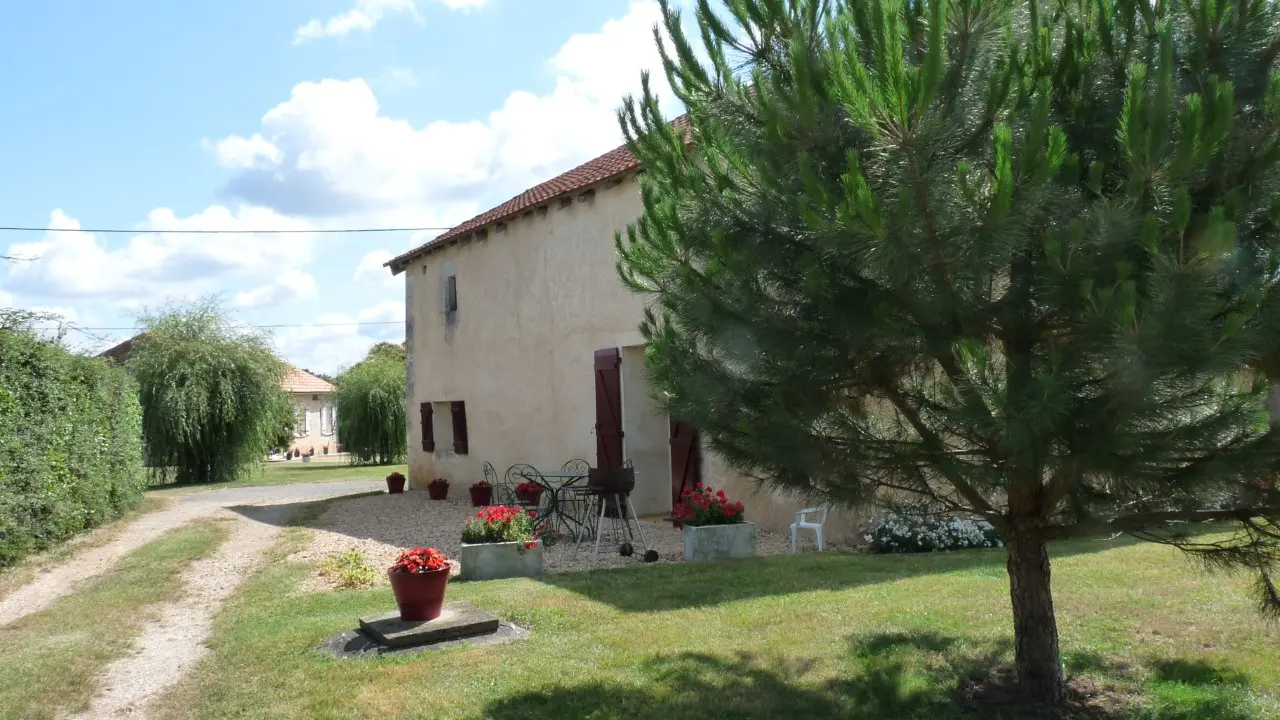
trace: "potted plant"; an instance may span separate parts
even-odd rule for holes
[[[329,447],[330,446],[327,445],[323,446],[323,453],[326,457],[329,453]]]
[[[540,575],[543,570],[543,547],[527,512],[520,508],[500,505],[483,509],[465,524],[462,533],[460,578],[464,580],[483,580],[516,577],[530,577]]]
[[[753,557],[756,553],[757,529],[754,523],[744,522],[744,507],[741,501],[730,503],[723,490],[714,490],[698,482],[694,488],[687,488],[682,492],[681,501],[673,508],[673,519],[683,526],[683,554],[686,561],[711,561],[729,558]]]
[[[406,481],[405,476],[398,472],[394,472],[385,477],[389,494],[398,494],[403,493]]]
[[[314,448],[313,448],[307,452],[302,454],[302,462],[307,463],[311,462],[314,454]]]
[[[449,481],[444,478],[435,478],[429,482],[427,487],[430,499],[435,500],[446,500],[449,487]]]
[[[435,548],[416,547],[401,553],[397,561],[387,570],[402,621],[427,621],[435,619],[441,614],[451,567],[445,554]]]
[[[471,499],[473,507],[484,507],[491,504],[492,496],[492,487],[490,483],[484,480],[482,480],[473,484],[469,489]]]
[[[516,485],[514,489],[514,493],[518,501],[525,504],[536,505],[540,502],[540,498],[543,491],[542,486],[531,480],[527,480]]]

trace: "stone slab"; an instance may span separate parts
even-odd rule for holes
[[[496,632],[500,623],[497,617],[466,602],[446,603],[441,616],[431,621],[405,621],[400,619],[398,611],[359,618],[360,629],[378,642],[391,647],[401,647],[431,644],[454,639]]]
[[[382,656],[401,656],[427,653],[460,646],[477,647],[500,644],[529,638],[529,631],[512,623],[503,621],[495,632],[482,635],[443,641],[435,644],[395,648],[380,643],[359,629],[344,632],[332,637],[321,646],[321,651],[337,659],[348,660],[370,659]]]

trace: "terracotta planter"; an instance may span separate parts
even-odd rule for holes
[[[542,493],[542,488],[535,491],[516,491],[515,495],[518,501],[522,504],[535,505],[539,504]]]
[[[442,611],[451,568],[447,567],[441,570],[422,573],[410,573],[388,572],[390,581],[400,613],[401,619],[407,621],[428,621],[439,617]]]
[[[387,488],[389,494],[396,494],[403,493],[406,481],[405,477],[401,475],[394,475],[386,477]]]
[[[449,488],[449,484],[429,484],[427,488],[430,499],[435,500],[443,500],[447,499],[448,492]]]
[[[471,487],[469,491],[473,507],[486,507],[491,505],[492,497],[492,487]]]

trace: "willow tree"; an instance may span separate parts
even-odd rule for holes
[[[126,362],[140,385],[145,460],[158,480],[182,483],[222,482],[237,479],[254,468],[270,448],[279,431],[283,391],[280,384],[288,367],[276,356],[267,337],[232,321],[222,308],[208,300],[187,306],[170,308],[138,319],[143,332],[138,336]]]
[[[645,167],[642,217],[617,239],[623,282],[652,299],[643,327],[649,372],[672,413],[695,423],[727,462],[766,483],[851,506],[881,501],[990,521],[1005,536],[1018,676],[1030,700],[1060,703],[1064,690],[1046,544],[1054,539],[1117,531],[1176,546],[1211,565],[1247,568],[1257,576],[1262,607],[1280,611],[1280,597],[1271,578],[1280,555],[1280,494],[1274,489],[1280,434],[1266,422],[1266,372],[1280,372],[1280,137],[1278,6],[1264,0],[1032,0],[732,0],[717,9],[700,0],[690,36],[669,6],[658,38],[669,83],[688,111],[687,122],[668,123],[651,91],[626,102],[620,118],[631,149]],[[1201,521],[1222,521],[1232,528],[1226,539],[1192,533]]]
[[[405,402],[407,379],[403,347],[386,343],[380,343],[372,348],[365,359],[339,375],[336,407],[338,436],[344,450],[354,463],[389,464],[403,462],[407,455],[408,429]]]

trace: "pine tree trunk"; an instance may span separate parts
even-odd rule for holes
[[[1064,682],[1050,581],[1050,566],[1046,543],[1040,528],[1015,523],[1007,537],[1007,567],[1014,620],[1016,666],[1021,690],[1028,700],[1045,705],[1057,705],[1063,700]]]

